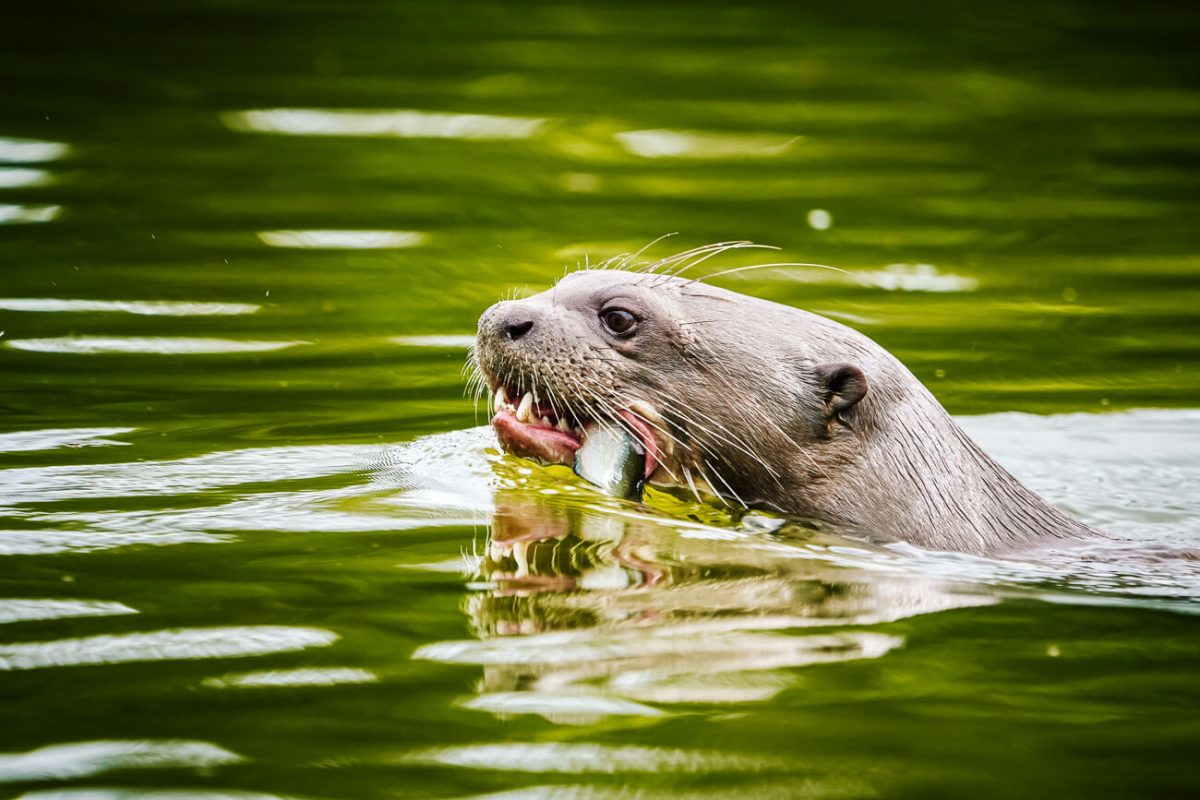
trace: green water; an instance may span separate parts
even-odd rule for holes
[[[821,262],[851,274],[782,266],[716,278],[721,285],[828,314],[867,333],[902,358],[991,453],[1058,505],[1123,537],[1178,548],[1200,543],[1200,322],[1200,67],[1196,10],[1169,3],[865,4],[425,4],[364,2],[125,2],[8,8],[0,36],[0,794],[33,798],[738,797],[1179,797],[1199,794],[1200,585],[1193,565],[1120,554],[1081,563],[1023,565],[865,545],[655,495],[646,509],[600,497],[570,476],[497,456],[459,372],[477,315],[504,293],[543,289],[566,269],[637,249],[668,232],[653,257],[709,242],[750,239],[782,250],[724,255],[713,269],[767,262]]]

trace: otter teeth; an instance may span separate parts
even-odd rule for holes
[[[529,423],[531,420],[531,412],[533,405],[533,396],[531,392],[526,392],[521,401],[516,413],[517,420],[524,423]]]
[[[493,392],[493,404],[494,413],[499,414],[506,411],[514,416],[521,423],[538,426],[572,435],[577,439],[582,439],[585,434],[584,429],[567,415],[553,408],[549,408],[549,413],[544,415],[540,413],[543,409],[539,400],[532,390],[521,392],[520,388],[507,390],[504,385],[498,385]],[[520,402],[515,402],[516,396],[520,396]]]

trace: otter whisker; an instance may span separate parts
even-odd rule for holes
[[[678,232],[669,232],[658,237],[621,261],[621,268],[625,268],[635,259],[646,251],[665,239],[678,235]]]
[[[717,439],[736,448],[762,466],[776,481],[780,483],[780,476],[748,443],[737,437],[721,424],[706,417],[703,423],[691,417],[676,405],[672,403],[666,398],[660,398],[663,402],[663,409],[689,423],[701,432]],[[713,430],[714,427],[727,435],[722,435]],[[710,427],[705,428],[705,421]]]
[[[681,470],[688,486],[698,503],[704,503],[695,485],[694,481],[690,472],[686,466],[681,466]]]
[[[681,288],[700,282],[704,282],[721,276],[754,269],[785,267],[803,267],[825,269],[847,275],[851,274],[848,270],[824,264],[800,262],[780,262],[776,263],[758,264],[728,269],[695,278],[682,284]]]
[[[732,488],[717,469],[707,459],[703,459],[705,463],[713,472],[713,473],[721,482],[737,502],[745,508],[749,508],[749,506]]]
[[[757,247],[753,242],[745,241],[721,242],[697,248],[664,258],[652,265],[648,271],[657,277],[650,287],[655,288],[670,280],[673,273],[687,270],[700,263],[729,251],[749,247]]]
[[[762,249],[778,251],[780,248],[775,246],[758,244],[751,242],[739,242],[727,247],[716,250],[681,266],[672,272],[664,274],[663,281],[676,277],[706,261],[723,253],[738,249]]]
[[[730,507],[729,503],[726,499],[714,485],[712,480],[707,474],[698,462],[695,466],[697,471],[705,481],[715,496],[726,508]],[[704,458],[700,459],[706,464],[708,463]]]
[[[691,259],[711,257],[733,249],[755,246],[753,242],[746,240],[741,241],[719,242],[701,246],[666,257],[649,265],[641,271],[648,273],[665,276],[670,269]]]

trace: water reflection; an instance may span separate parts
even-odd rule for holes
[[[617,142],[631,154],[648,158],[660,158],[664,157],[721,159],[726,158],[769,158],[786,153],[802,137],[767,134],[735,134],[726,132],[704,131],[641,130],[616,133]]]
[[[280,230],[258,232],[258,237],[262,242],[270,246],[284,248],[327,249],[396,249],[416,247],[426,243],[428,236],[422,232],[410,231],[366,230]]]
[[[609,746],[586,743],[507,743],[454,747],[434,748],[407,754],[402,760],[407,763],[428,764],[478,769],[526,772],[580,774],[588,773],[679,772],[698,774],[718,772],[754,772],[772,768],[785,768],[786,764],[765,757],[715,751],[700,751],[634,746]]]
[[[16,800],[292,800],[286,796],[233,789],[216,789],[200,788],[178,789],[158,789],[139,787],[113,787],[105,786],[97,787],[90,786],[31,791],[20,795]]]
[[[0,556],[27,556],[87,553],[131,546],[162,546],[184,544],[210,544],[230,541],[231,537],[194,531],[167,531],[111,532],[86,530],[0,530]]]
[[[45,450],[68,447],[125,446],[129,443],[106,438],[110,436],[133,432],[135,428],[63,428],[22,431],[0,434],[0,453],[6,453]]]
[[[111,353],[166,355],[250,353],[281,350],[305,343],[298,341],[258,341],[192,337],[174,337],[72,336],[64,337],[32,339],[13,339],[2,343],[7,347],[18,350],[47,353],[79,354],[83,355]]]
[[[107,601],[39,599],[0,599],[0,624],[31,621],[85,617],[136,614],[136,610],[122,603]]]
[[[51,177],[49,172],[43,170],[23,168],[6,168],[0,167],[0,189],[42,186],[50,182]]]
[[[61,159],[70,153],[69,145],[57,142],[32,139],[5,137],[0,137],[0,163],[37,163]]]
[[[768,699],[793,684],[793,667],[882,656],[903,643],[899,636],[840,628],[891,621],[919,614],[996,602],[995,598],[954,583],[917,576],[879,574],[805,557],[803,550],[772,535],[744,531],[739,537],[690,537],[669,520],[616,516],[605,510],[566,504],[554,496],[539,498],[506,491],[498,495],[489,544],[477,567],[486,588],[469,595],[464,606],[477,639],[439,642],[418,649],[415,658],[481,665],[480,696],[463,701],[466,707],[504,714],[534,713],[558,722],[582,722],[609,715],[655,716],[662,713],[650,704],[729,703]]]
[[[0,671],[30,670],[43,668],[153,661],[243,657],[296,651],[332,645],[338,638],[337,634],[323,629],[263,625],[237,627],[180,629],[93,636],[47,641],[0,644]]]
[[[23,753],[0,753],[0,781],[7,782],[49,780],[64,780],[89,776],[120,769],[199,767],[214,767],[243,761],[241,756],[211,743],[200,741],[174,740],[99,740],[47,746]]]
[[[0,224],[39,223],[51,222],[57,219],[61,214],[63,209],[58,205],[32,205],[0,204]]]
[[[391,337],[389,341],[404,346],[446,349],[460,349],[465,350],[473,345],[475,341],[475,336],[470,334],[461,334],[457,335],[428,335]]]
[[[296,668],[298,669],[256,671],[208,678],[203,681],[203,685],[210,688],[237,689],[316,687],[377,682],[380,678],[371,671],[357,668]]]
[[[394,110],[346,110],[291,108],[268,109],[225,112],[221,117],[226,126],[235,131],[305,136],[332,136],[461,139],[465,140],[524,139],[536,135],[547,121],[541,118],[434,112],[408,109]]]
[[[0,298],[0,310],[27,312],[65,313],[79,313],[110,312],[149,316],[222,316],[251,314],[260,310],[261,306],[254,304],[175,301],[142,301],[92,300],[57,298]]]

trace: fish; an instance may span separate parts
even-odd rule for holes
[[[580,477],[609,494],[620,498],[641,501],[643,493],[646,463],[645,449],[638,437],[621,425],[601,425],[592,422],[585,429],[583,443],[575,453],[574,472]]]

